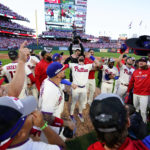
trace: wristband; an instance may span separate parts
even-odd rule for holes
[[[47,126],[48,128],[48,122],[46,120],[45,124],[39,129],[44,130]]]
[[[115,76],[114,79],[117,80],[119,79],[119,76]]]
[[[53,126],[58,127],[62,127],[64,122],[63,119],[62,119],[55,117],[54,122],[50,125]]]
[[[63,84],[71,86],[72,83],[70,81],[63,79],[61,80],[61,84]]]
[[[90,56],[90,59],[94,61],[95,59],[95,57],[94,56]]]

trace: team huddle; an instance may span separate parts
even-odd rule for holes
[[[31,131],[31,134],[39,133],[41,141],[48,143],[47,136],[42,130],[48,126],[65,140],[68,135],[64,135],[68,127],[72,131],[76,129],[75,125],[76,121],[74,117],[74,112],[77,102],[79,103],[78,107],[78,117],[83,124],[84,122],[83,110],[86,109],[87,105],[91,106],[93,101],[96,88],[95,72],[102,70],[101,94],[109,94],[113,93],[123,99],[125,103],[133,104],[137,112],[140,112],[144,123],[147,123],[147,110],[149,105],[150,91],[150,53],[148,53],[148,57],[142,57],[136,61],[134,57],[129,57],[124,53],[120,54],[119,58],[110,58],[106,59],[95,57],[93,49],[89,49],[85,52],[83,45],[79,39],[79,46],[73,53],[73,43],[71,43],[69,48],[70,56],[64,59],[63,53],[56,53],[52,55],[51,51],[46,49],[39,53],[39,55],[34,54],[34,50],[30,50],[30,53],[27,53],[27,57],[24,68],[25,72],[24,77],[24,83],[20,93],[17,97],[21,99],[26,97],[32,95],[36,98],[37,105],[36,109],[41,112],[46,123],[42,128],[42,129],[38,126],[34,125]],[[0,67],[1,85],[3,81],[9,84],[11,83],[16,74],[19,62],[19,56],[17,51],[10,50],[8,53],[9,58],[12,62],[3,66],[2,62]],[[69,120],[65,120],[61,119],[61,115],[64,110],[64,103],[69,101],[70,99]],[[70,69],[70,76],[69,80],[65,78],[65,69]],[[70,86],[69,91],[66,87]],[[8,95],[3,93],[2,96]]]

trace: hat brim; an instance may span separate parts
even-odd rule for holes
[[[22,102],[23,106],[23,113],[22,111],[23,117],[28,115],[31,114],[35,109],[36,111],[37,106],[37,102],[35,97],[33,96],[28,96],[25,98],[19,100]]]
[[[128,47],[133,49],[136,50],[146,50],[150,52],[150,49],[149,49],[142,47],[138,46],[137,44],[138,38],[134,38],[126,40],[126,42],[125,42]]]
[[[150,49],[149,49],[142,47],[138,46],[137,44],[138,38],[133,38],[126,40],[126,42],[125,42],[128,47],[134,50],[134,53],[137,55],[143,56],[147,56],[148,53],[150,53]]]

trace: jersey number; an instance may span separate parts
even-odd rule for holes
[[[12,79],[16,71],[9,71],[9,72],[11,76]]]

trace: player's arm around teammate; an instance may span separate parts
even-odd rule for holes
[[[25,42],[21,44],[19,51],[19,57],[17,69],[15,75],[13,79],[9,84],[3,85],[0,87],[0,96],[8,95],[9,96],[18,97],[23,87],[25,75],[25,64],[27,60],[27,56],[29,53],[29,49],[24,47],[28,44],[27,43],[26,40]]]

